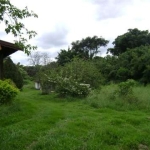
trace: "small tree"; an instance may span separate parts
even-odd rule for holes
[[[35,80],[39,82],[40,81],[41,73],[40,74],[42,67],[43,69],[43,65],[48,65],[46,64],[50,63],[50,57],[48,53],[43,53],[36,51],[38,52],[34,52],[29,55],[29,59],[28,60],[31,66],[33,66],[35,70],[35,75],[34,76]]]
[[[6,79],[10,79],[16,84],[17,88],[22,89],[23,85],[23,79],[21,74],[18,69],[18,68],[13,62],[10,57],[7,57],[4,61],[4,78]]]
[[[25,71],[25,66],[24,66],[19,63],[16,64],[18,65],[16,65],[18,69],[21,74],[22,77],[25,83],[25,80],[31,79],[28,74],[26,70]]]
[[[48,53],[44,52],[40,53],[42,52],[35,51],[37,52],[30,53],[28,60],[31,66],[48,65],[46,64],[49,64],[51,62],[50,57]]]

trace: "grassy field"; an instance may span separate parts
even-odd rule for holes
[[[100,91],[96,91],[86,99],[70,99],[72,98],[63,99],[57,98],[55,94],[45,95],[41,95],[41,92],[34,89],[31,85],[27,85],[19,95],[12,105],[4,106],[0,106],[0,150],[146,150],[150,149],[150,100],[149,95],[150,87],[136,87],[134,91],[138,100],[133,102],[124,100],[111,98],[115,86],[113,85],[104,87]]]

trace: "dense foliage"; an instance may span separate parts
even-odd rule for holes
[[[54,74],[49,74],[48,76],[46,75],[43,76],[40,83],[41,83],[42,93],[43,94],[48,94],[55,91],[59,96],[64,97],[68,96],[77,97],[85,97],[89,94],[91,89],[90,90],[90,85],[88,84],[82,84],[80,83],[76,80],[70,77],[71,78],[62,78],[64,77],[57,75],[59,76],[54,76]]]
[[[79,97],[85,97],[90,93],[90,89],[89,85],[85,84],[81,84],[75,80],[74,80],[71,78],[59,78],[56,85],[56,92],[62,97],[66,96]]]
[[[120,82],[125,81],[128,79],[133,79],[137,81],[146,85],[146,84],[150,83],[149,74],[150,76],[150,66],[149,68],[150,60],[150,46],[141,46],[131,49],[127,49],[127,51],[123,53],[118,56],[112,56],[108,55],[104,57],[97,57],[94,59],[93,60],[94,64],[105,78],[106,83],[115,82]]]
[[[23,78],[18,68],[13,62],[10,58],[11,57],[7,57],[4,61],[4,78],[7,79],[11,79],[16,85],[18,89],[22,89],[23,85]]]
[[[100,48],[101,46],[105,46],[107,45],[109,41],[108,41],[101,37],[100,38],[96,36],[92,36],[94,37],[88,37],[84,38],[80,41],[78,40],[74,42],[71,43],[72,47],[73,48],[71,48],[74,53],[75,51],[75,54],[82,58],[88,59],[92,59],[95,55],[96,57],[96,54],[100,52]]]
[[[145,84],[145,85],[150,82],[149,78],[150,72],[149,68],[150,60],[150,47],[148,46],[142,46],[132,49],[128,49],[125,53],[121,54],[118,58],[118,62],[115,66],[116,69],[115,70],[116,80],[120,81],[124,81],[128,79],[133,79],[140,82]]]
[[[24,66],[24,70],[26,71],[28,76],[32,78],[36,76],[37,70],[35,67],[36,66]]]
[[[15,87],[12,83],[12,81],[10,84],[10,80],[8,80],[4,81],[0,80],[0,104],[6,104],[12,102],[18,93],[20,91],[16,88]]]
[[[142,46],[143,44],[143,46],[150,45],[150,34],[148,30],[141,31],[136,28],[134,29],[128,29],[128,32],[124,34],[119,36],[114,40],[113,45],[114,43],[114,48],[109,48],[108,51],[109,52],[113,55],[119,56],[121,54],[127,51],[128,48],[132,49],[138,47]]]
[[[97,68],[95,66],[93,62],[92,61],[88,61],[81,59],[77,58],[76,57],[73,61],[67,64],[63,67],[61,67],[61,76],[64,78],[70,78],[70,77],[75,80],[76,80],[80,83],[90,84],[91,87],[94,88],[98,87],[103,83],[104,79],[104,78]]]
[[[56,89],[56,93],[57,91],[60,95],[64,95],[61,93],[68,93],[68,95],[77,96],[84,96],[88,95],[89,91],[89,86],[92,88],[96,88],[100,86],[103,82],[104,78],[103,77],[96,67],[94,66],[93,62],[83,60],[78,58],[74,58],[70,63],[65,64],[65,66],[57,67],[52,69],[52,68],[48,70],[48,68],[45,72],[41,77],[41,81],[42,89],[44,89],[44,91],[48,91],[45,93],[49,93],[50,88],[52,91]]]
[[[63,49],[58,53],[58,56],[56,57],[57,61],[58,64],[62,66],[63,66],[67,63],[71,62],[72,59],[76,56],[75,52],[74,52],[70,49],[67,50]]]
[[[85,60],[93,59],[93,57],[95,57],[100,51],[100,47],[102,47],[103,45],[103,47],[107,46],[107,45],[109,41],[104,39],[105,38],[94,36],[93,37],[89,37],[83,38],[83,39],[79,41],[79,40],[76,41],[71,43],[71,48],[68,48],[68,50],[61,50],[57,57],[56,57],[58,64],[63,66],[66,63],[71,62],[72,59],[76,57],[81,58]]]

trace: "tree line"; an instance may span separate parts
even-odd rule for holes
[[[29,60],[32,66],[28,66],[16,65],[22,71],[22,75],[25,80],[29,77],[33,80],[40,80],[43,73],[51,74],[55,72],[55,75],[62,73],[64,77],[75,76],[82,82],[84,82],[83,79],[89,78],[85,81],[93,85],[93,86],[97,86],[97,83],[102,84],[107,84],[111,82],[115,82],[116,83],[124,81],[128,79],[133,79],[146,85],[150,82],[150,34],[148,30],[142,31],[136,28],[134,29],[130,29],[125,33],[117,37],[113,42],[114,48],[108,48],[106,57],[97,56],[102,46],[107,46],[109,41],[104,39],[105,38],[95,36],[91,37],[84,38],[80,40],[71,43],[71,47],[66,50],[64,49],[59,52],[57,58],[56,56],[56,61],[50,61],[50,57],[48,54],[36,52],[30,55]],[[7,68],[11,73],[10,68],[5,65],[4,68],[6,72]],[[7,64],[7,61],[11,58],[7,58],[4,63]],[[74,66],[75,68],[71,70],[71,66]],[[87,74],[90,77],[86,77]],[[5,73],[8,76],[7,73]],[[95,83],[95,85],[92,84]]]

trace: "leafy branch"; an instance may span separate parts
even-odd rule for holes
[[[25,26],[21,21],[21,20],[29,17],[33,17],[37,18],[38,16],[33,11],[29,11],[28,8],[29,7],[26,7],[23,9],[22,10],[18,8],[11,4],[9,0],[1,0],[0,5],[0,22],[4,22],[6,26],[5,31],[7,34],[12,33],[14,37],[18,37],[18,40],[15,40],[15,44],[28,55],[29,55],[31,50],[33,50],[37,48],[36,46],[31,46],[33,45],[28,44],[28,40],[36,36],[37,34],[36,32],[32,30],[28,30]],[[24,35],[27,35],[27,38],[24,37]]]

